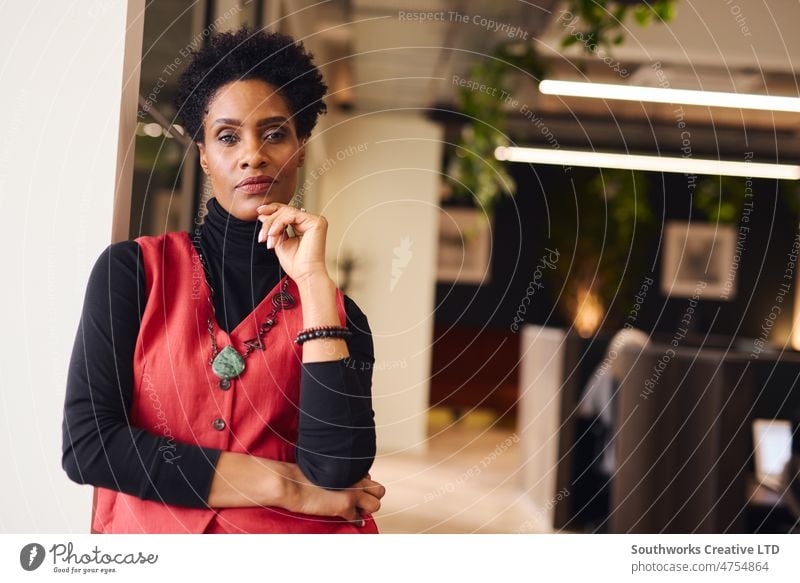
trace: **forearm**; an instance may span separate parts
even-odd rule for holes
[[[309,480],[319,486],[330,489],[346,488],[360,479],[369,471],[376,453],[376,436],[372,408],[363,407],[359,410],[354,398],[327,399],[338,409],[343,409],[339,415],[321,407],[308,406],[308,398],[299,420],[299,433],[296,458],[298,466]],[[334,393],[335,389],[328,392]]]
[[[326,274],[321,274],[308,277],[298,282],[303,318],[303,327],[309,327],[331,325],[341,325],[336,303],[336,286],[332,279]],[[307,363],[331,361],[339,360],[350,356],[346,341],[342,338],[318,338],[303,344],[303,362]]]
[[[222,452],[212,484],[208,502],[210,507],[222,508],[229,507],[275,506],[293,512],[322,516],[335,516],[355,521],[360,518],[360,509],[370,512],[377,511],[380,505],[375,498],[380,498],[385,490],[380,485],[364,479],[347,492],[331,492],[315,486],[304,476],[296,464],[266,459],[240,453]]]
[[[376,443],[374,416],[371,405],[372,364],[375,359],[370,327],[365,315],[351,299],[344,297],[348,326],[354,334],[346,342],[349,358],[338,361],[304,362],[302,371],[299,428],[296,459],[299,467],[312,482],[325,488],[340,488],[348,486],[362,477],[369,469],[374,459]],[[309,347],[323,340],[316,339],[303,344]],[[369,366],[350,366],[355,361],[365,363]]]
[[[70,479],[76,483],[111,489],[143,499],[188,507],[203,508],[219,451],[170,440],[124,423],[107,424],[108,414],[102,410],[90,418],[91,412],[79,404],[66,406],[63,424],[62,466]]]
[[[220,508],[228,507],[273,506],[287,508],[292,506],[291,497],[295,490],[292,486],[295,469],[294,464],[254,456],[246,454],[224,451],[220,455],[212,481],[208,499],[208,506]]]

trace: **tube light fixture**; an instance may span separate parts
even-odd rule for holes
[[[795,180],[800,179],[800,166],[772,163],[728,161],[682,157],[651,156],[541,148],[509,147],[499,147],[494,150],[495,159],[506,161],[587,167],[594,167],[639,170],[688,174],[717,175]]]
[[[542,80],[539,85],[539,91],[544,94],[564,96],[676,104],[788,112],[800,113],[800,98],[783,96],[692,90],[654,87],[553,80]]]

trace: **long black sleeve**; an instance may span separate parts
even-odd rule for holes
[[[109,246],[96,261],[88,281],[81,318],[75,340],[68,374],[62,430],[62,466],[72,481],[112,489],[144,499],[191,507],[205,507],[215,467],[220,451],[178,442],[173,450],[167,438],[130,425],[128,416],[133,396],[133,357],[140,324],[140,316],[145,304],[143,268],[140,261],[138,244],[128,241]],[[161,451],[170,451],[174,456],[164,457]]]
[[[88,282],[83,309],[69,368],[62,431],[62,466],[72,481],[113,489],[145,499],[205,509],[220,450],[177,442],[130,425],[129,415],[133,393],[133,356],[146,299],[144,272],[138,243],[129,241],[110,245],[97,260]],[[348,341],[350,360],[303,364],[301,379],[301,411],[298,462],[313,482],[324,487],[335,487],[352,477],[351,484],[361,479],[372,463],[376,446],[370,397],[373,356],[372,338],[365,316],[351,299],[345,296],[347,318],[354,335]],[[212,275],[222,283],[222,292],[213,298],[221,326],[230,332],[277,282],[280,273],[271,271],[269,262],[263,262],[256,268],[244,268],[235,261],[244,254],[237,248],[225,264],[212,262]],[[205,242],[214,249],[215,241],[209,234]],[[161,454],[166,449],[172,453],[168,458]]]
[[[347,323],[353,335],[348,341],[349,358],[326,362],[305,363],[301,382],[299,434],[296,452],[297,464],[309,480],[325,488],[345,488],[363,478],[373,463],[376,450],[374,415],[371,403],[372,369],[375,361],[372,337],[367,318],[351,299],[345,296]]]

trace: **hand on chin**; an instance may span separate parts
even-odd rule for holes
[[[230,214],[241,220],[248,221],[257,221],[259,214],[257,209],[261,206],[275,202],[279,202],[283,204],[287,203],[276,199],[270,196],[266,196],[262,194],[256,195],[250,195],[237,192],[233,198],[233,202]]]

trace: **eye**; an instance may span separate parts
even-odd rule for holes
[[[265,136],[268,139],[275,141],[279,141],[286,137],[286,133],[280,128],[276,128],[275,130],[266,133]]]
[[[283,140],[287,134],[282,128],[276,128],[266,132],[265,131],[263,138],[272,142],[278,142]],[[225,133],[218,135],[217,140],[227,145],[232,145],[240,140],[235,133]]]

